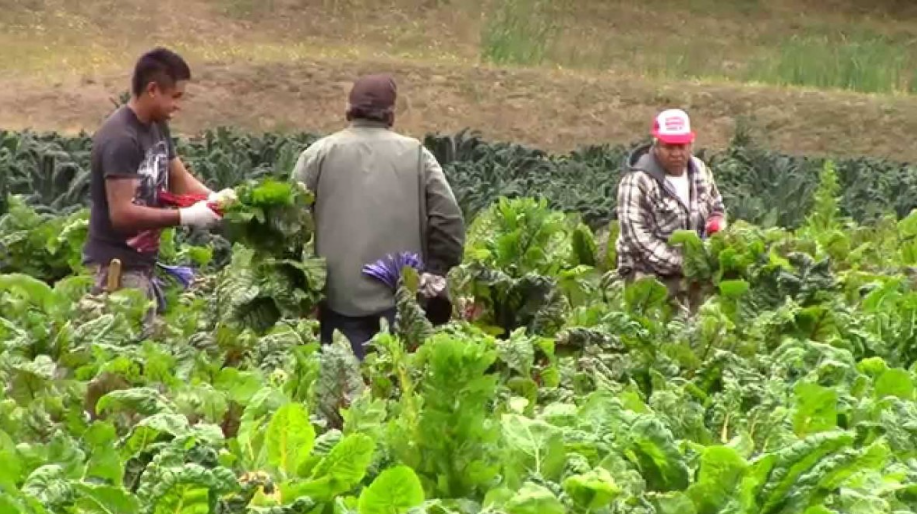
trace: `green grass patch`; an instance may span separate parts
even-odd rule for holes
[[[738,0],[731,2],[716,0],[693,0],[682,2],[670,0],[646,0],[662,11],[667,7],[672,16],[696,19],[698,30],[709,31],[721,24],[720,38],[689,37],[678,30],[666,32],[647,25],[645,30],[635,30],[624,16],[630,16],[644,24],[648,23],[646,10],[631,8],[594,10],[593,14],[606,17],[620,16],[610,28],[593,18],[583,18],[588,10],[578,4],[559,5],[545,0],[493,0],[488,4],[482,26],[480,51],[483,60],[498,64],[542,65],[549,64],[582,69],[627,69],[646,76],[664,79],[689,79],[722,80],[875,93],[917,93],[917,35],[907,28],[871,19],[844,17],[828,20],[831,15],[826,11],[823,17],[803,17],[792,22],[781,8],[767,5],[763,0]],[[756,22],[751,21],[754,16],[762,17]]]
[[[488,11],[483,25],[481,39],[481,55],[483,60],[497,64],[509,64],[536,65],[544,62],[552,45],[561,31],[561,26],[555,13],[563,9],[562,2],[547,0],[494,0]]]
[[[728,77],[728,72],[721,67],[724,60],[722,53],[714,48],[695,45],[687,45],[679,49],[669,52],[661,52],[645,57],[642,64],[638,69],[643,69],[646,75],[664,79],[689,79],[704,78],[708,79]]]
[[[830,89],[841,89],[871,93],[914,92],[917,87],[917,64],[911,48],[903,43],[880,37],[858,37],[836,38],[825,36],[791,37],[780,45],[777,51],[748,70],[748,79],[771,84],[805,86]]]
[[[271,13],[274,9],[274,0],[220,0],[220,7],[223,13],[228,16],[239,19],[256,19]]]
[[[727,15],[749,15],[760,14],[764,6],[763,0],[691,0],[688,2],[679,3],[673,5],[680,5],[687,9],[692,15],[701,16],[708,16],[712,14]],[[660,2],[664,6],[670,7],[674,4],[670,0]]]

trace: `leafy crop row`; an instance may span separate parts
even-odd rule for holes
[[[462,132],[451,136],[429,135],[423,140],[443,165],[465,214],[471,217],[501,197],[545,197],[556,210],[579,213],[593,230],[613,220],[617,180],[631,147],[621,145],[584,147],[568,154],[553,155],[517,144],[487,142],[472,133]],[[740,129],[729,147],[721,151],[698,150],[698,154],[713,167],[732,217],[764,226],[798,227],[811,207],[813,191],[825,159],[778,154],[757,147],[744,129]],[[89,135],[68,137],[51,134],[0,132],[0,202],[5,202],[5,193],[26,195],[27,203],[65,214],[88,202]],[[244,134],[222,127],[193,138],[179,140],[179,152],[196,174],[213,187],[233,187],[246,179],[288,175],[299,153],[318,137],[314,135]],[[859,158],[834,161],[842,188],[841,211],[859,222],[872,221],[889,212],[905,217],[917,203],[917,169],[906,164],[876,159]]]
[[[285,171],[269,167],[224,171],[257,178],[238,182],[239,199],[216,238],[199,233],[167,233],[163,256],[168,263],[195,264],[199,274],[188,289],[168,283],[169,308],[151,332],[141,329],[145,300],[133,290],[100,297],[87,294],[91,279],[77,263],[87,221],[81,209],[52,213],[28,196],[12,196],[9,214],[0,218],[0,239],[5,253],[0,295],[0,513],[491,514],[847,514],[902,514],[917,511],[917,293],[912,271],[917,263],[917,212],[887,213],[860,224],[851,215],[843,170],[829,162],[813,172],[811,195],[793,230],[738,221],[705,241],[685,232],[672,237],[685,250],[687,278],[709,288],[708,299],[694,318],[686,319],[666,301],[666,287],[652,279],[625,286],[612,270],[614,247],[595,240],[593,211],[565,212],[523,190],[472,197],[471,186],[459,193],[471,217],[465,260],[448,278],[457,309],[450,324],[433,327],[416,301],[416,274],[407,268],[399,285],[397,322],[376,338],[365,361],[357,361],[345,341],[321,347],[311,313],[324,281],[322,262],[311,257],[310,193],[269,176]],[[543,184],[536,170],[563,170],[562,161],[528,155],[529,175],[499,167],[527,150],[464,139],[436,148],[454,176],[514,176],[515,184]],[[296,155],[287,139],[261,145],[257,155]],[[595,152],[603,174],[615,173],[609,153]],[[257,144],[227,146],[233,163]],[[463,152],[492,152],[490,161],[459,158]]]

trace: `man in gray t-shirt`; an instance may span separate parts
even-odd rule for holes
[[[182,225],[207,228],[217,223],[221,217],[209,207],[208,203],[231,195],[231,189],[216,194],[190,174],[176,154],[167,123],[179,109],[186,85],[191,76],[189,67],[181,57],[169,50],[158,48],[143,55],[136,64],[132,82],[132,100],[112,114],[94,135],[91,162],[91,203],[89,236],[84,248],[84,262],[96,270],[96,293],[123,287],[140,288],[152,299],[158,295],[153,276],[159,251],[160,233],[164,228]],[[169,208],[160,201],[161,190],[180,195],[193,194],[209,198],[182,209]],[[113,260],[120,261],[120,269],[109,268]]]

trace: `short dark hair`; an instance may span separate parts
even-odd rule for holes
[[[357,120],[357,119],[370,121],[383,122],[388,123],[389,125],[393,124],[393,112],[391,108],[379,108],[360,106],[350,106],[346,112],[346,117],[348,121]]]
[[[176,53],[165,48],[158,47],[141,56],[136,63],[132,79],[132,89],[134,96],[140,96],[150,82],[155,82],[163,88],[172,87],[179,81],[191,79],[191,71],[184,59]]]

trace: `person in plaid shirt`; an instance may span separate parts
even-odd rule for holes
[[[665,284],[682,309],[693,312],[698,306],[700,293],[696,286],[687,287],[683,279],[681,250],[668,244],[669,237],[677,230],[695,230],[703,237],[725,228],[726,213],[723,201],[710,171],[703,162],[691,153],[695,135],[691,128],[689,116],[681,109],[670,109],[662,112],[656,117],[652,132],[654,139],[652,145],[637,150],[629,159],[629,168],[619,184],[617,200],[617,214],[620,225],[620,233],[616,243],[618,273],[629,282],[648,276],[655,276]]]

